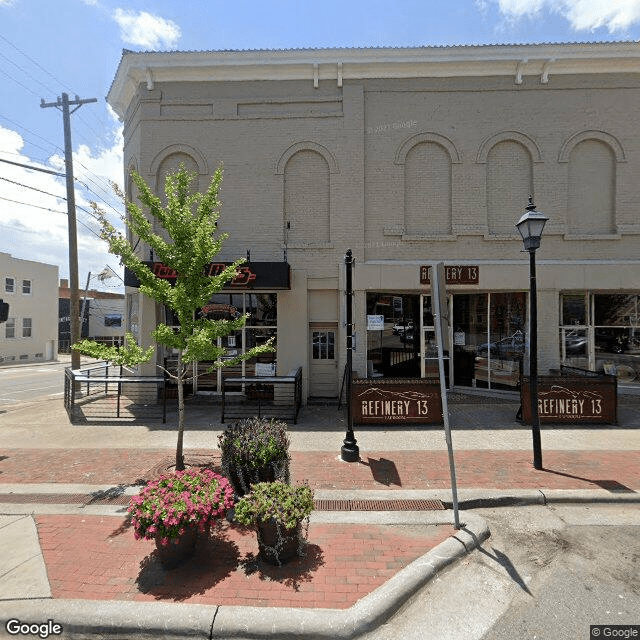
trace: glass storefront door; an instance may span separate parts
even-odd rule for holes
[[[453,364],[455,385],[495,389],[515,389],[519,386],[522,362],[525,350],[526,310],[526,292],[499,293],[455,294],[453,298]]]
[[[417,378],[421,377],[420,352],[420,295],[380,292],[367,292],[367,318],[377,318],[376,329],[367,329],[367,377],[408,378]]]

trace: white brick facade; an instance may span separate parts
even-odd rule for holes
[[[15,258],[9,254],[0,252],[0,299],[9,304],[9,316],[7,322],[0,324],[0,365],[50,361],[57,359],[58,326],[58,266]]]
[[[278,293],[278,371],[285,372],[302,364],[306,393],[314,394],[310,336],[314,327],[336,330],[335,394],[339,388],[344,362],[344,254],[351,247],[356,261],[354,322],[358,340],[353,366],[363,374],[368,368],[366,329],[367,292],[410,295],[430,292],[419,280],[419,265],[435,262],[479,266],[478,283],[450,286],[451,295],[528,291],[529,262],[514,226],[532,194],[536,206],[550,218],[538,253],[540,372],[560,365],[559,333],[562,292],[640,294],[640,221],[638,199],[640,167],[640,45],[634,43],[399,49],[360,49],[179,53],[124,53],[107,100],[125,121],[125,169],[134,168],[159,190],[166,171],[184,159],[199,175],[199,187],[205,187],[218,164],[224,163],[221,230],[231,234],[220,258],[230,260],[247,255],[258,261],[288,261],[292,275],[292,290]],[[155,309],[142,303],[135,318],[143,340],[155,323]],[[593,328],[589,322],[589,364],[596,369]]]

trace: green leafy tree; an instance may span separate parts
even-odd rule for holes
[[[218,338],[240,329],[245,325],[248,314],[230,320],[206,318],[200,311],[237,273],[243,259],[238,260],[216,275],[209,275],[206,268],[220,251],[227,234],[217,232],[217,224],[220,214],[219,190],[222,179],[222,168],[217,169],[205,193],[193,192],[190,186],[195,177],[181,165],[177,172],[167,176],[165,185],[166,207],[141,177],[133,171],[132,178],[139,191],[139,199],[145,209],[132,202],[125,202],[128,215],[125,221],[132,233],[149,246],[160,261],[176,274],[175,283],[156,276],[135,252],[135,247],[107,219],[97,205],[92,205],[102,226],[102,236],[108,243],[110,253],[119,256],[123,264],[136,274],[140,282],[140,292],[173,310],[179,322],[179,328],[160,323],[152,333],[155,342],[177,352],[177,370],[167,372],[176,382],[178,393],[178,438],[176,452],[176,470],[184,469],[183,445],[185,421],[184,384],[189,378],[187,365],[199,361],[215,361],[211,369],[235,364],[273,349],[273,339],[234,358],[227,358],[227,349],[218,346]],[[121,364],[131,365],[150,360],[154,349],[143,351],[131,334],[127,334],[124,346],[115,348],[84,340],[72,347],[87,355]],[[171,239],[167,242],[153,230],[155,218]]]

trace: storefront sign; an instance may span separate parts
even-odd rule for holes
[[[447,285],[466,284],[479,284],[479,265],[463,265],[459,266],[453,265],[445,265],[445,282]],[[431,284],[431,266],[423,264],[420,268],[420,284]]]
[[[540,376],[538,386],[538,415],[541,423],[617,423],[617,389],[616,378],[612,376],[602,376],[598,378],[559,376]],[[531,423],[531,416],[529,385],[529,378],[523,378],[521,389],[521,397],[524,422]]]
[[[250,262],[238,267],[236,277],[227,283],[226,288],[232,289],[270,290],[290,289],[290,269],[287,262]],[[168,267],[161,262],[143,262],[153,272],[156,277],[175,282],[177,275],[176,271]],[[205,275],[216,276],[233,263],[225,262],[211,263],[205,267]],[[132,271],[125,267],[125,285],[136,288],[140,286],[138,278]]]
[[[439,385],[430,380],[417,379],[399,380],[355,379],[352,384],[351,402],[353,422],[357,424],[391,425],[418,424],[442,424],[442,407]]]
[[[367,315],[367,330],[374,331],[380,331],[384,330],[384,315]]]

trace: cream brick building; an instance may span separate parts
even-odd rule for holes
[[[8,320],[0,325],[0,365],[57,360],[58,298],[58,266],[15,258],[7,253],[0,252],[0,283],[1,287],[0,298],[9,305]]]
[[[277,334],[277,373],[303,366],[305,396],[337,397],[345,364],[345,251],[352,248],[354,259],[355,370],[371,376],[429,376],[433,338],[430,291],[423,267],[442,261],[447,265],[451,352],[448,373],[454,385],[515,389],[527,341],[529,262],[514,225],[531,197],[549,219],[538,253],[539,364],[541,373],[564,364],[617,373],[621,388],[640,384],[640,218],[639,214],[640,136],[640,47],[637,42],[424,48],[124,53],[107,99],[124,122],[125,170],[135,169],[160,193],[165,175],[182,161],[198,175],[199,188],[206,187],[215,168],[224,162],[221,230],[230,233],[221,260],[250,256],[249,267],[267,273],[237,284],[212,304],[212,313],[252,311],[250,326],[228,344],[234,350]],[[128,324],[146,345],[159,315],[155,305],[128,288]],[[268,277],[284,266],[288,277]],[[140,247],[142,258],[150,260],[148,248]]]

